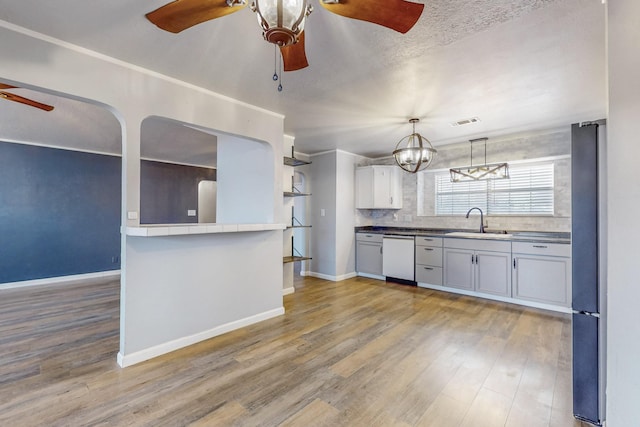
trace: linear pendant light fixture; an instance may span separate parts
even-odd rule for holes
[[[509,179],[509,171],[507,163],[500,163],[486,164],[486,142],[489,138],[477,138],[469,141],[471,145],[471,163],[469,167],[453,168],[450,169],[450,174],[451,182],[456,182],[473,181],[499,179]],[[473,165],[473,144],[480,141],[484,143],[484,164],[480,165]]]
[[[419,122],[419,118],[413,118],[408,121],[413,125],[413,132],[409,135],[401,139],[397,144],[395,149],[392,154],[398,166],[407,172],[414,173],[426,168],[430,165],[437,153],[427,138],[426,138],[415,132],[415,124]]]

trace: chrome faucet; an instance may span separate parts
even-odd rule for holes
[[[484,223],[483,216],[483,211],[478,207],[471,207],[473,208],[469,209],[466,215],[467,220],[469,217],[470,212],[477,209],[480,213],[481,217],[480,226],[480,233],[485,233]]]

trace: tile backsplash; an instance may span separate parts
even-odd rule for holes
[[[570,169],[570,157],[571,137],[570,126],[561,129],[514,135],[490,139],[487,143],[487,163],[521,161],[552,158],[554,162],[554,216],[485,216],[485,227],[494,230],[571,232]],[[434,192],[424,191],[422,197],[418,197],[418,174],[403,173],[403,208],[399,210],[356,210],[356,226],[373,225],[407,227],[468,229],[473,230],[479,228],[479,219],[476,214],[467,219],[463,216],[434,216]],[[470,144],[468,142],[437,147],[438,155],[428,170],[447,169],[451,167],[468,166],[470,161]],[[395,164],[391,157],[363,160],[360,165],[383,164]],[[484,162],[484,151],[474,147],[474,165]],[[419,210],[418,203],[423,203]],[[425,214],[419,216],[419,211]],[[429,180],[425,174],[425,181]]]

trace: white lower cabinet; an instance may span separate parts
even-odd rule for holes
[[[482,240],[460,239],[445,239],[444,246],[444,286],[482,293],[511,297],[511,242]]]
[[[356,233],[356,269],[359,274],[362,273],[366,275],[382,276],[383,272],[383,263],[382,242],[383,236],[379,234]]]
[[[571,301],[571,268],[570,245],[521,243],[514,243],[513,266],[514,297],[520,299],[566,307],[570,307]]]
[[[559,311],[567,312],[571,305],[571,245],[556,243],[515,242],[500,240],[492,240],[419,236],[415,237],[415,280],[419,286],[442,290],[489,298]],[[380,234],[356,232],[356,267],[358,274],[384,279],[383,268],[383,236]],[[401,256],[405,260],[411,260],[413,256]]]

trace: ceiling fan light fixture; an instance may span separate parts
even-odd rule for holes
[[[420,119],[413,118],[408,121],[413,125],[413,132],[409,135],[401,139],[397,144],[395,149],[392,154],[398,166],[407,172],[414,173],[427,168],[431,164],[437,153],[428,139],[424,137],[415,131],[415,125]]]
[[[297,42],[300,34],[304,29],[305,19],[312,11],[312,7],[308,5],[307,0],[256,0],[251,6],[252,10],[256,13],[258,21],[263,30],[263,36],[265,40],[281,47],[292,45]]]

